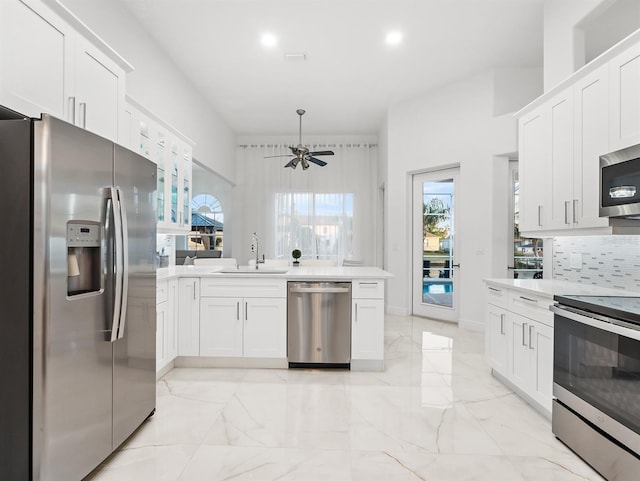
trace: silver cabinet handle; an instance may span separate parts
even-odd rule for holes
[[[360,282],[358,283],[360,286],[373,287],[374,287],[378,285],[378,283],[376,282]]]
[[[570,224],[569,220],[569,216],[568,211],[569,211],[570,201],[565,201],[564,205],[565,207],[564,211],[565,221],[564,223],[568,225],[569,224]]]
[[[525,339],[526,333],[526,329],[527,323],[523,323],[522,326],[522,346],[525,346],[526,348],[527,344]]]
[[[240,316],[239,310],[240,308],[240,303],[241,302],[237,301],[237,319],[239,322]]]
[[[75,96],[72,96],[68,98],[68,118],[70,122],[71,123],[75,125],[75,116],[76,100]]]
[[[538,226],[541,227],[542,227],[542,205],[539,205],[538,208]]]
[[[504,327],[504,322],[505,314],[500,314],[500,334],[503,335],[505,334]]]
[[[245,320],[248,320],[248,301],[245,301]]]
[[[86,118],[87,106],[85,102],[81,102],[79,105],[79,109],[81,126],[82,128],[86,128]]]
[[[488,287],[489,290],[497,293],[502,293],[502,290],[496,288],[490,287]]]
[[[534,299],[528,298],[523,296],[519,296],[519,300],[520,299],[524,301],[528,301],[526,302],[537,304],[538,301]]]
[[[578,199],[574,199],[572,205],[573,203],[573,210],[572,215],[573,213],[573,223],[578,223],[578,214],[577,216],[578,208]]]
[[[533,342],[534,331],[535,327],[534,325],[530,325],[529,328],[529,349],[534,349]]]
[[[354,308],[355,314],[355,321],[357,324],[358,318],[358,304],[356,301],[355,306],[355,310]]]
[[[196,300],[196,282],[194,279],[193,286],[193,300]]]

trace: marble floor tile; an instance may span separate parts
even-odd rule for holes
[[[377,373],[308,369],[209,369],[175,368],[157,383],[157,412],[112,456],[85,481],[220,481],[227,480],[380,481],[602,481],[601,477],[553,436],[549,421],[492,376],[484,355],[484,336],[460,329],[454,324],[413,317],[387,316],[385,330],[385,371]]]

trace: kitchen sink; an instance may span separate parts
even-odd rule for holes
[[[240,266],[236,268],[231,267],[220,270],[213,272],[228,274],[245,274],[249,273],[254,274],[283,274],[288,272],[290,270],[287,268],[262,268],[257,269],[253,266]]]

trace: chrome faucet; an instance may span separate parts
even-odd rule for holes
[[[265,262],[264,258],[264,254],[262,260],[259,260],[259,242],[258,238],[257,233],[254,232],[252,235],[252,249],[254,249],[256,254],[255,265],[256,271],[259,267],[259,264]]]

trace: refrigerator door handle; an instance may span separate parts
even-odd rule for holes
[[[114,342],[119,338],[122,298],[122,267],[123,263],[122,256],[122,231],[121,208],[117,187],[110,187],[111,203],[114,220],[114,226],[115,264],[113,268],[115,276],[113,315],[111,334],[110,342]]]
[[[120,214],[121,231],[121,235],[120,239],[122,267],[121,272],[121,301],[120,316],[118,332],[118,339],[122,339],[124,335],[127,308],[128,292],[129,263],[128,258],[128,231],[126,209],[123,192],[120,188],[116,188],[118,193]]]

